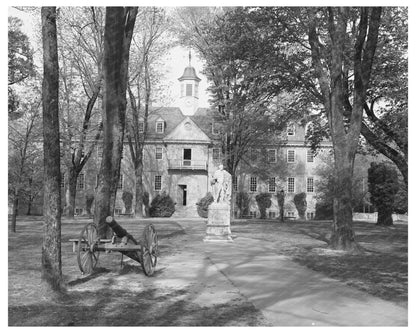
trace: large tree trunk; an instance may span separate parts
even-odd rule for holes
[[[104,44],[103,77],[104,81],[103,98],[103,155],[100,170],[95,205],[94,222],[97,224],[100,237],[105,237],[108,228],[105,222],[107,216],[113,216],[115,205],[117,186],[119,180],[121,159],[123,146],[126,106],[126,94],[129,52],[133,29],[138,8],[107,7],[105,21]]]
[[[393,221],[392,217],[393,211],[390,210],[392,209],[387,209],[384,207],[378,207],[378,212],[377,225],[388,226],[389,226],[393,225]]]
[[[62,272],[61,265],[61,220],[60,161],[59,118],[58,108],[59,73],[57,47],[56,22],[56,7],[42,7],[41,11],[42,21],[42,30],[44,73],[42,90],[43,110],[43,136],[44,158],[44,199],[43,203],[44,225],[44,235],[42,249],[42,279],[46,281],[53,289],[57,290],[61,289]]]
[[[65,213],[66,217],[70,219],[74,219],[75,209],[76,190],[78,175],[74,169],[75,168],[68,168],[68,180],[66,192],[66,202]]]

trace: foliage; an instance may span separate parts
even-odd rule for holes
[[[92,193],[87,193],[85,197],[86,207],[87,214],[89,215],[93,214],[91,213],[91,209],[94,199],[94,194]]]
[[[175,204],[171,197],[165,192],[160,193],[162,194],[158,194],[153,198],[149,211],[151,217],[170,217],[175,211]]]
[[[394,212],[395,196],[399,189],[399,182],[397,174],[393,167],[385,163],[377,163],[373,162],[368,170],[368,178],[370,197],[371,202],[377,207],[378,213],[378,217],[377,224],[386,225],[390,225],[393,223],[391,214]]]
[[[293,201],[294,201],[296,208],[298,212],[300,220],[301,219],[305,219],[305,213],[307,208],[306,193],[302,192],[301,193],[297,193],[294,197]]]
[[[271,194],[269,193],[259,193],[259,194],[255,196],[256,201],[260,211],[260,218],[262,219],[266,219],[266,209],[270,207],[271,205]]]
[[[208,216],[208,208],[210,204],[214,201],[214,199],[211,193],[209,191],[206,195],[197,202],[197,211],[199,216],[203,218],[207,218]]]
[[[149,212],[150,209],[149,204],[149,199],[150,197],[148,192],[146,191],[144,191],[143,194],[143,203],[145,210],[145,216],[149,216],[150,215]]]
[[[402,214],[406,214],[408,211],[408,188],[404,184],[400,184],[400,187],[395,197],[394,210],[395,213]]]
[[[249,214],[250,200],[250,196],[245,192],[238,192],[236,196],[236,204],[239,209],[240,213],[240,218],[248,215]]]
[[[332,200],[330,201],[317,201],[316,205],[315,206],[315,220],[332,220],[334,216],[333,207],[333,202]]]
[[[128,215],[131,212],[133,199],[133,195],[131,192],[127,191],[123,191],[122,195],[122,199],[124,203],[125,207],[125,210]]]

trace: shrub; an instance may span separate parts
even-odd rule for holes
[[[205,196],[198,201],[197,206],[197,211],[199,216],[203,218],[207,218],[208,216],[208,208],[210,204],[214,201],[214,199],[211,193],[208,192]]]
[[[249,195],[245,192],[238,192],[236,196],[236,204],[240,211],[240,218],[249,214],[249,209],[250,199]]]
[[[307,208],[306,193],[303,192],[295,194],[294,199],[293,199],[300,219],[305,219],[305,213]]]
[[[170,196],[164,192],[161,193],[163,194],[159,194],[152,200],[151,205],[149,211],[151,217],[169,217],[174,213],[175,209],[175,204]]]
[[[271,194],[269,193],[261,193],[257,195],[256,196],[255,198],[260,211],[260,217],[261,219],[265,219],[266,217],[266,209],[270,207],[271,205]]]
[[[394,211],[395,197],[399,189],[399,182],[397,173],[393,168],[393,167],[385,163],[377,163],[373,162],[368,170],[368,186],[371,197],[370,198],[373,205],[377,207],[378,213],[377,225],[393,225],[392,215],[393,211]]]
[[[125,207],[125,211],[128,215],[131,212],[133,199],[133,195],[132,193],[127,191],[123,191],[122,198]]]
[[[144,193],[143,191],[143,196],[142,198],[143,204],[145,208],[145,216],[149,216],[150,215],[149,210],[150,212],[149,201],[149,193],[145,191]]]
[[[87,193],[85,198],[86,202],[86,211],[88,215],[92,215],[91,211],[93,200],[94,202],[94,194],[91,193]]]

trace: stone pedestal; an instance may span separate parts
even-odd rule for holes
[[[226,203],[212,203],[208,208],[208,221],[207,225],[206,234],[204,241],[221,241],[232,242],[230,226],[230,206]]]

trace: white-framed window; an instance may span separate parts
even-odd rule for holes
[[[287,162],[290,163],[294,163],[295,161],[295,150],[289,149],[291,150],[287,150]]]
[[[285,216],[290,217],[295,217],[295,212],[293,211],[287,211],[286,213],[287,215]]]
[[[287,127],[287,136],[294,136],[295,134],[295,126],[292,122],[292,124],[288,124]]]
[[[140,133],[144,133],[144,121],[139,121],[138,124],[138,132]]]
[[[256,192],[257,190],[257,177],[250,177],[250,182],[249,186],[250,192]]]
[[[274,192],[272,193],[276,192],[276,179],[275,177],[271,177],[270,179],[269,177],[268,186],[268,191],[270,192]]]
[[[276,218],[276,212],[274,211],[269,211],[268,214],[269,214],[269,218],[272,219]]]
[[[156,124],[156,133],[164,133],[164,121],[157,121]]]
[[[123,174],[120,174],[119,181],[117,187],[117,189],[123,189]]]
[[[293,177],[288,177],[287,180],[287,192],[290,193],[294,193],[295,191],[295,178]]]
[[[310,149],[308,149],[307,152],[307,156],[306,156],[307,158],[306,159],[308,163],[313,163],[314,161],[314,154],[312,150]]]
[[[75,208],[75,215],[82,215],[83,211],[83,209],[81,208]]]
[[[233,191],[237,192],[238,190],[238,178],[237,176],[233,176],[232,180],[233,190]]]
[[[268,162],[271,163],[276,163],[277,161],[276,153],[276,149],[269,149],[267,150],[267,154]]]
[[[213,122],[211,126],[212,128],[212,134],[219,134],[219,129],[218,125],[219,127],[218,123]]]
[[[122,213],[122,209],[120,208],[115,208],[114,212],[116,216],[117,215],[121,215]]]
[[[80,189],[84,189],[85,183],[84,184],[85,180],[84,173],[80,173],[78,176],[77,183],[77,189],[82,190]]]
[[[307,212],[307,219],[310,220],[314,219],[314,213],[312,212]]]
[[[312,177],[308,177],[307,180],[306,189],[308,193],[310,193],[314,192],[314,178]]]
[[[162,176],[160,175],[155,175],[154,180],[154,190],[156,191],[160,191],[162,187]]]
[[[155,154],[156,161],[157,160],[162,160],[163,158],[163,148],[161,147],[156,147]]]
[[[219,160],[220,158],[220,149],[218,148],[213,148],[213,160]]]
[[[255,211],[250,211],[249,216],[252,218],[256,218],[257,214],[257,212]]]

